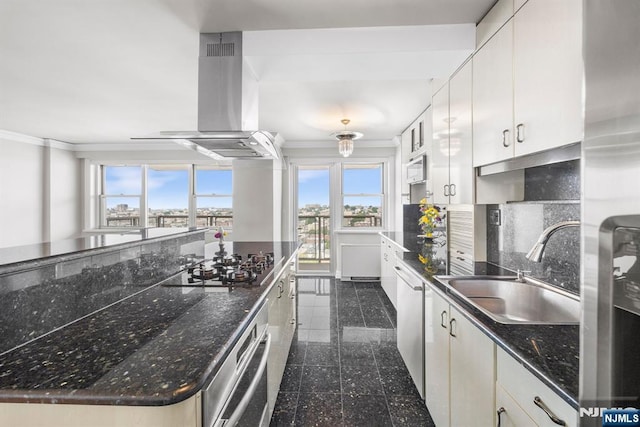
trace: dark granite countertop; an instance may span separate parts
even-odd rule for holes
[[[90,251],[100,252],[102,250],[109,250],[154,239],[169,238],[194,232],[204,232],[204,228],[157,228],[153,227],[120,232],[104,230],[106,231],[85,233],[80,237],[51,242],[2,248],[0,248],[0,275],[23,269],[26,264],[35,263],[41,265],[51,262],[57,262],[64,257],[64,259],[82,256]]]
[[[233,252],[240,253],[274,252],[276,262],[271,274],[263,278],[260,286],[237,286],[231,292],[226,288],[176,287],[163,285],[187,283],[186,273],[181,273],[162,282],[146,288],[118,302],[31,342],[0,355],[0,402],[21,402],[145,405],[166,405],[186,399],[195,393],[213,376],[244,329],[264,302],[267,293],[274,283],[273,279],[297,249],[294,242],[233,242]]]
[[[408,242],[403,245],[408,251],[397,255],[450,300],[466,317],[509,354],[518,360],[527,369],[577,410],[578,406],[579,356],[579,325],[542,325],[520,324],[503,324],[496,322],[452,293],[446,285],[438,281],[438,275],[444,275],[445,272],[427,273],[417,255],[423,251],[423,240],[416,238],[415,234],[385,232],[381,234],[397,242]],[[515,272],[487,263],[475,263],[475,275],[515,275]]]

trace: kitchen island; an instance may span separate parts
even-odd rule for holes
[[[140,284],[136,291],[30,341],[26,341],[0,354],[0,425],[202,425],[202,413],[200,391],[214,376],[252,319],[265,304],[267,295],[276,284],[275,279],[295,254],[297,247],[294,242],[235,242],[226,245],[229,251],[240,253],[274,253],[274,261],[272,271],[250,284],[238,284],[233,286],[205,287],[189,282],[187,269],[153,284]]]

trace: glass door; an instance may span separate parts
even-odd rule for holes
[[[298,165],[296,173],[296,179],[297,227],[298,239],[302,244],[298,256],[298,272],[314,274],[331,273],[331,225],[330,192],[330,165]]]

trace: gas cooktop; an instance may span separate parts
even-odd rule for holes
[[[274,253],[251,253],[244,256],[237,254],[228,254],[224,251],[217,251],[212,259],[203,260],[188,266],[184,272],[173,280],[166,281],[162,286],[177,287],[226,287],[230,290],[236,286],[259,286],[274,268]]]

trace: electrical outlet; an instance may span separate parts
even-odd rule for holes
[[[491,225],[500,226],[501,224],[501,213],[500,209],[490,209],[489,212],[489,224]]]

